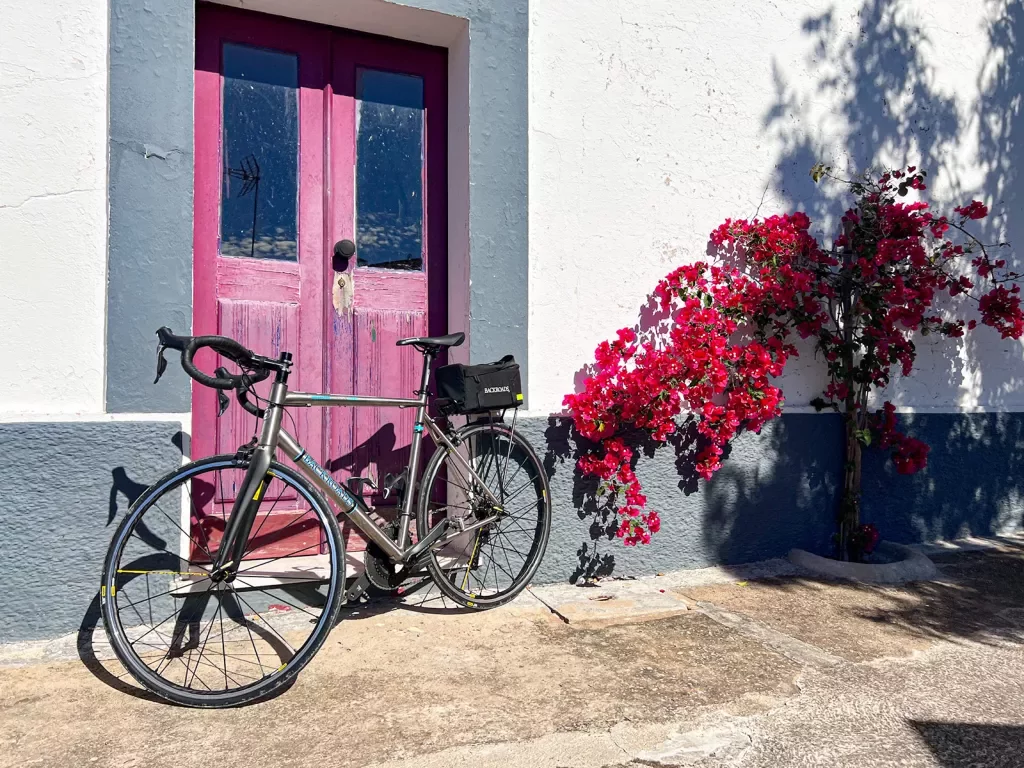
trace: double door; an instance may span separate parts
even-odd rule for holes
[[[271,356],[290,350],[296,362],[292,389],[408,398],[417,387],[422,358],[412,350],[394,346],[399,337],[446,333],[446,55],[443,50],[202,3],[198,8],[195,83],[195,200],[193,333],[229,335],[260,354]],[[379,479],[405,464],[412,427],[412,412],[386,409],[294,409],[284,426],[341,481],[356,476]],[[234,404],[219,418],[216,392],[196,385],[193,391],[193,454],[232,453],[255,433],[256,419]],[[232,489],[214,492],[191,524],[207,526],[213,536],[234,500]],[[292,521],[298,499],[266,499],[267,514]],[[260,553],[293,550],[292,532],[283,530]],[[358,248],[350,260],[335,255],[334,243],[350,238]],[[211,371],[218,363],[211,354],[199,363]],[[266,395],[269,382],[256,388]]]

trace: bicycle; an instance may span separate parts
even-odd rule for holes
[[[424,355],[421,383],[413,399],[289,391],[292,357],[287,351],[275,359],[257,355],[233,339],[221,336],[178,337],[165,327],[159,329],[157,380],[166,368],[165,349],[180,350],[182,367],[197,383],[220,390],[221,414],[229,401],[224,393],[233,390],[242,407],[257,417],[258,436],[236,451],[187,463],[156,482],[137,499],[114,534],[104,565],[101,586],[101,610],[110,643],[118,659],[140,684],[166,700],[192,707],[232,707],[265,698],[289,684],[323,645],[342,608],[370,586],[390,592],[423,567],[440,592],[466,608],[481,610],[508,603],[530,583],[544,554],[552,521],[548,478],[534,449],[515,429],[514,403],[511,427],[499,416],[470,421],[460,429],[427,413],[431,364],[442,350],[462,344],[464,333],[399,340]],[[401,489],[398,518],[380,526],[358,490],[336,481],[283,426],[282,419],[295,407],[387,407],[416,409],[407,469],[386,483],[385,494]],[[368,541],[363,575],[348,587],[345,540],[328,498]],[[218,366],[212,377],[195,366],[194,356],[207,347],[238,366],[239,374]],[[423,435],[431,437],[436,449],[419,475]],[[257,399],[252,386],[274,375],[269,397]],[[506,386],[488,388],[507,398]],[[277,460],[279,449],[293,466]]]

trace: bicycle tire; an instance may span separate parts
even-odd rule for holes
[[[471,445],[473,437],[485,434],[504,437],[510,443],[509,456],[514,448],[519,450],[531,466],[533,475],[526,478],[536,493],[536,516],[533,540],[525,561],[507,588],[499,589],[492,595],[484,594],[482,590],[472,588],[467,576],[460,587],[451,580],[452,570],[441,563],[442,548],[434,549],[426,555],[426,565],[432,579],[442,593],[462,606],[477,610],[483,610],[504,605],[520,594],[528,585],[535,574],[544,556],[551,527],[551,504],[547,474],[539,457],[527,440],[504,424],[496,422],[481,422],[466,425],[456,433],[455,446]],[[427,531],[434,522],[431,506],[439,473],[452,452],[442,446],[432,456],[424,472],[417,505],[417,526],[419,531]],[[466,574],[478,566],[474,564],[480,555],[475,545],[465,566]],[[493,531],[505,517],[487,527]],[[491,554],[494,554],[495,541],[491,546]],[[486,589],[486,572],[482,581]]]
[[[135,527],[163,496],[211,469],[228,468],[243,471],[248,468],[248,460],[225,454],[192,462],[169,473],[147,489],[131,507],[116,531],[107,552],[102,575],[100,608],[107,636],[118,660],[143,687],[166,700],[184,706],[202,708],[222,708],[239,706],[267,698],[291,683],[322,646],[337,620],[344,601],[345,587],[345,544],[334,512],[322,495],[297,472],[275,461],[269,467],[267,476],[281,480],[297,493],[326,528],[326,539],[321,547],[326,547],[331,569],[323,610],[314,629],[292,656],[274,672],[253,684],[231,690],[227,689],[228,671],[226,658],[224,662],[225,690],[200,692],[169,682],[146,664],[135,650],[119,615],[117,597],[118,583],[118,564]],[[221,625],[221,639],[223,645],[224,629]],[[276,633],[287,646],[281,633]],[[250,618],[242,616],[247,625]],[[257,612],[256,616],[268,621]],[[251,607],[243,598],[241,602]]]

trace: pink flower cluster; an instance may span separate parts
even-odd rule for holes
[[[579,471],[599,478],[602,492],[613,495],[620,518],[617,534],[628,545],[647,543],[660,527],[658,512],[650,511],[633,467],[635,455],[625,442],[628,431],[641,430],[660,443],[676,431],[677,419],[684,411],[694,418],[703,446],[696,458],[696,471],[707,480],[719,469],[725,448],[741,429],[756,431],[782,411],[783,394],[772,382],[797,353],[791,334],[813,339],[827,365],[830,379],[821,405],[866,417],[867,389],[888,385],[894,367],[909,376],[915,362],[915,334],[964,335],[964,321],[943,319],[930,310],[939,293],[970,296],[975,282],[951,268],[954,261],[970,255],[977,275],[995,286],[978,300],[981,322],[999,330],[1003,337],[1020,338],[1024,331],[1018,284],[1008,289],[1002,283],[1018,279],[972,238],[966,247],[945,238],[951,230],[967,234],[963,224],[987,216],[987,208],[978,201],[956,208],[954,218],[933,215],[925,202],[897,202],[908,189],[925,190],[924,173],[912,167],[884,174],[875,183],[851,182],[858,203],[843,216],[843,230],[828,251],[809,233],[810,219],[803,212],[749,220],[727,220],[709,236],[718,258],[677,267],[656,285],[651,298],[664,319],[646,330],[620,329],[615,339],[601,343],[582,391],[563,398],[579,434],[599,446],[578,460]],[[884,448],[891,448],[898,472],[909,474],[926,465],[928,446],[897,431],[894,407],[888,402],[870,423]]]

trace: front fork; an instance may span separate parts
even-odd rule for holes
[[[272,388],[260,436],[250,458],[250,464],[241,487],[236,497],[219,546],[213,559],[211,578],[215,583],[232,580],[245,554],[253,524],[257,516],[268,481],[267,473],[276,452],[287,388],[288,370],[278,373]]]

